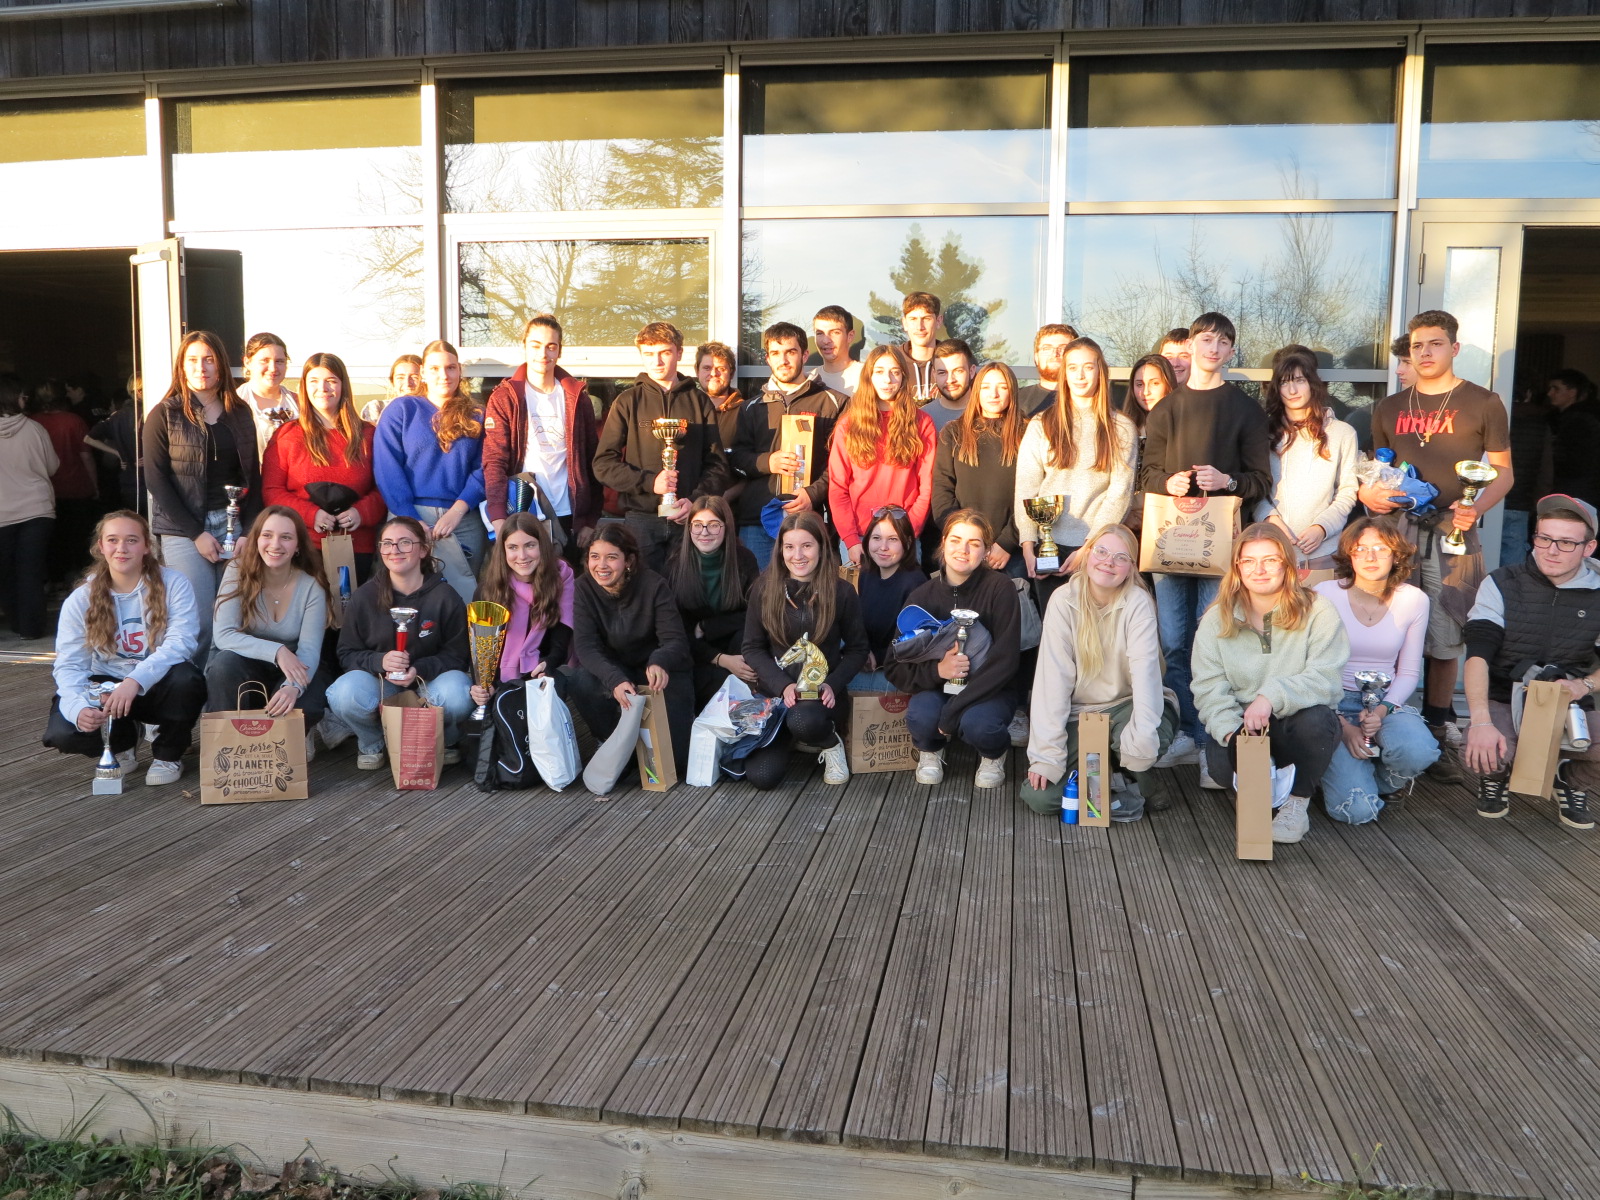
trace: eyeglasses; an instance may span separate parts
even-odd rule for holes
[[[1097,544],[1092,551],[1091,557],[1098,561],[1106,563],[1119,567],[1132,565],[1133,560],[1128,554],[1121,552],[1109,552]]]
[[[884,518],[907,517],[907,511],[903,506],[890,504],[879,507],[872,514],[872,520],[876,521]]]
[[[403,539],[385,539],[378,543],[379,550],[383,552],[408,552],[422,543],[415,539],[407,538]]]
[[[1287,561],[1282,557],[1276,556],[1270,556],[1262,559],[1248,558],[1237,559],[1237,566],[1241,572],[1250,571],[1260,569],[1273,570],[1282,569]]]
[[[691,531],[703,532],[718,532],[724,530],[725,524],[719,520],[714,521],[695,521],[690,523],[690,527]]]
[[[1586,544],[1585,542],[1569,539],[1563,539],[1553,538],[1540,533],[1534,533],[1531,539],[1532,543],[1536,548],[1543,549],[1554,547],[1564,553],[1569,553]]]
[[[1375,558],[1394,555],[1392,549],[1386,545],[1372,546],[1358,546],[1352,547],[1350,553],[1352,557],[1366,557]]]

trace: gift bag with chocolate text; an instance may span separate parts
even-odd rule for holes
[[[851,713],[847,744],[849,768],[855,774],[909,770],[915,769],[918,757],[905,718],[910,696],[899,692],[850,692]]]
[[[406,689],[383,699],[380,706],[381,720],[394,786],[398,790],[431,790],[438,785],[443,763],[443,709],[429,704],[418,692]]]
[[[1240,500],[1235,496],[1177,497],[1146,493],[1144,499],[1139,568],[1142,572],[1156,572],[1181,575],[1223,577],[1230,562],[1232,545],[1239,528]]]
[[[241,709],[203,714],[200,721],[201,804],[228,804],[309,798],[303,712],[297,709],[281,717],[269,717],[263,709]],[[267,692],[260,684],[247,684],[239,690],[241,699],[247,690],[259,691],[264,704]]]

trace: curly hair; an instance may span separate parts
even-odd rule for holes
[[[441,452],[448,453],[455,442],[462,438],[479,438],[483,432],[480,408],[459,380],[456,388],[439,409],[432,422]],[[447,354],[459,362],[459,353],[453,345],[443,340],[435,340],[424,347],[423,358],[435,353]]]
[[[1392,554],[1392,563],[1382,596],[1386,602],[1399,585],[1408,581],[1413,571],[1414,548],[1393,518],[1364,515],[1350,522],[1343,531],[1333,555],[1335,574],[1342,587],[1348,589],[1354,585],[1354,550],[1361,536],[1369,530],[1377,532]]]
[[[152,650],[163,641],[168,621],[167,596],[159,544],[152,539],[150,527],[145,517],[131,510],[122,509],[104,514],[93,531],[90,551],[93,562],[83,580],[89,589],[88,606],[85,618],[85,646],[96,654],[106,658],[114,653],[119,624],[111,589],[111,571],[100,545],[108,525],[116,521],[130,521],[138,526],[145,545],[140,571],[144,589],[143,613],[148,649]]]

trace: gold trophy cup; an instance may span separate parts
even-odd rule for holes
[[[498,676],[499,663],[510,619],[510,612],[505,606],[491,601],[473,601],[467,605],[467,617],[477,685],[486,689],[492,689]],[[472,720],[479,723],[487,717],[487,704],[479,704],[472,713]]]
[[[1051,495],[1024,500],[1024,507],[1027,514],[1037,525],[1039,535],[1034,569],[1040,573],[1051,573],[1060,569],[1059,549],[1053,537],[1053,523],[1062,514],[1066,498],[1062,495]]]
[[[1477,460],[1462,460],[1455,463],[1455,471],[1463,490],[1461,502],[1467,505],[1473,505],[1481,490],[1499,476],[1497,468]],[[1441,540],[1440,552],[1456,555],[1467,553],[1464,531],[1453,529]]]
[[[687,435],[688,420],[679,418],[657,418],[652,423],[651,432],[662,444],[663,471],[676,471],[678,458],[677,440]],[[669,518],[675,514],[679,501],[675,491],[667,491],[658,504],[658,515]]]

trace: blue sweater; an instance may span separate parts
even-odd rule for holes
[[[474,510],[485,498],[481,460],[483,439],[461,437],[453,443],[448,453],[441,452],[433,421],[439,410],[423,396],[402,396],[385,406],[376,429],[373,454],[375,479],[391,513],[417,518],[416,504],[448,508],[459,499]]]

